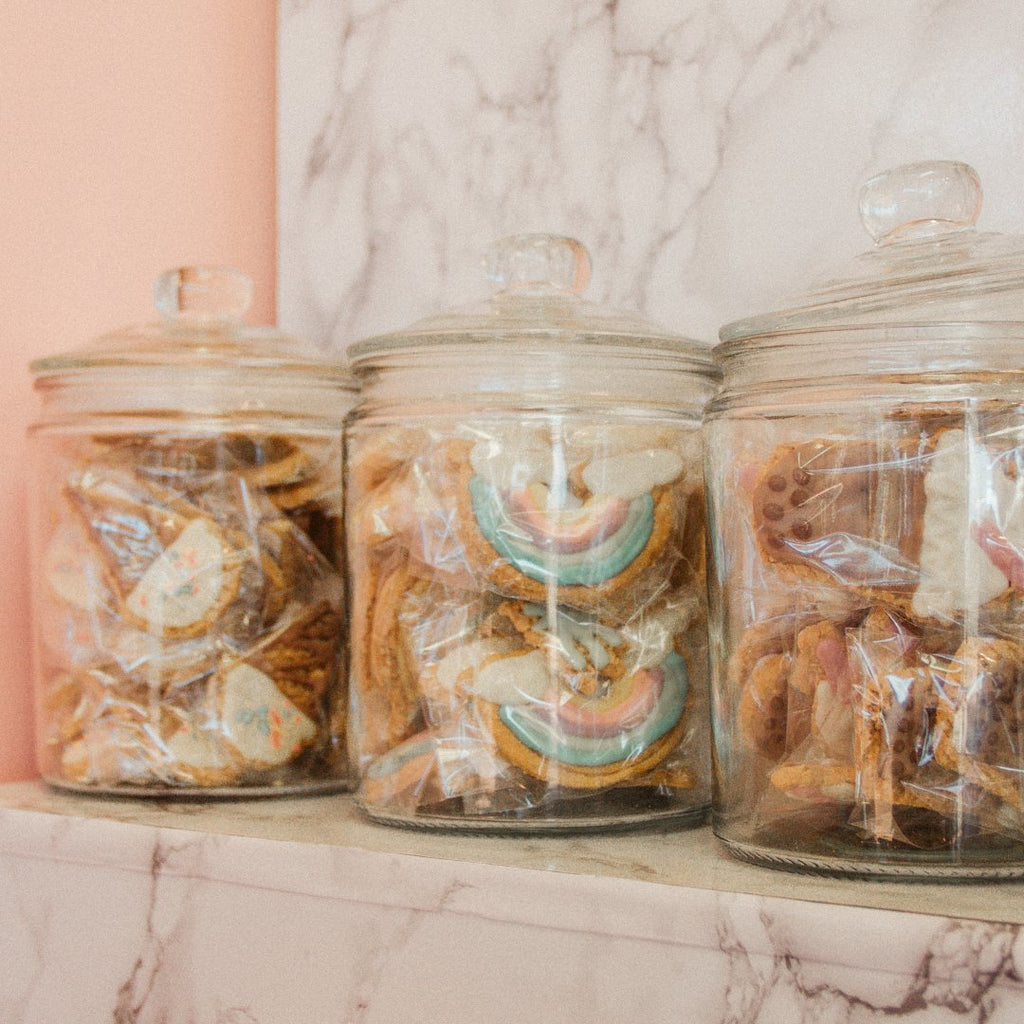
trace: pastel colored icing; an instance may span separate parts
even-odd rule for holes
[[[562,713],[553,704],[503,705],[499,708],[499,719],[521,743],[542,756],[570,765],[598,767],[637,757],[677,723],[684,710],[688,689],[688,675],[684,659],[672,651],[657,668],[640,670],[631,677],[632,687],[626,690],[616,707],[599,707],[588,721],[585,702],[581,702],[569,713]],[[638,724],[633,724],[639,708],[656,686],[657,692],[645,718]]]
[[[1014,482],[993,467],[984,449],[968,444],[963,430],[947,430],[940,437],[924,480],[926,502],[919,563],[920,578],[911,607],[916,615],[947,617],[970,605],[987,603],[1004,591],[1013,568],[1005,556],[1018,546],[1013,541],[1024,540],[1021,519],[1006,524],[995,541],[991,521],[979,524],[970,511],[995,498],[998,507],[1015,511]],[[961,541],[969,525],[975,544]]]
[[[592,460],[587,464],[582,473],[582,480],[592,494],[607,495],[628,500],[638,497],[656,487],[670,483],[682,474],[684,466],[681,455],[665,447],[644,450],[624,452]]]
[[[101,606],[105,590],[101,568],[89,552],[79,532],[65,524],[56,532],[47,548],[45,556],[45,575],[53,590],[61,599],[84,611],[92,611]]]
[[[547,609],[539,603],[530,602],[523,604],[523,613],[532,620],[534,629],[555,637],[559,652],[575,671],[584,671],[589,665],[599,671],[606,668],[610,662],[609,648],[614,648],[623,644],[624,640],[622,633],[583,614],[560,608],[556,609],[555,624],[551,624]]]
[[[544,534],[538,531],[541,519],[532,518],[528,529],[524,528],[519,515],[507,496],[479,476],[474,476],[469,485],[473,511],[482,534],[496,551],[520,572],[536,581],[566,586],[599,584],[619,574],[637,557],[647,544],[654,526],[654,500],[649,493],[630,501],[624,517],[610,533],[598,523],[591,532],[592,546],[565,552],[555,550],[543,540]],[[573,510],[574,515],[599,513],[607,514],[610,505],[597,501],[587,513],[589,503],[580,510]]]
[[[225,585],[224,557],[221,537],[206,520],[196,519],[189,523],[173,543],[154,560],[127,599],[126,606],[130,613],[159,630],[187,628],[202,620],[219,600]]]
[[[562,730],[577,736],[594,737],[609,736],[642,724],[655,708],[664,684],[664,674],[661,668],[646,668],[634,672],[630,678],[612,685],[610,694],[600,698],[580,698],[574,695],[564,700],[559,693],[552,696],[552,716]]]
[[[542,483],[534,483],[529,486],[507,491],[507,501],[515,522],[527,532],[535,543],[560,554],[578,552],[592,547],[622,527],[629,512],[629,504],[622,499],[603,496],[591,499],[578,508],[549,508],[549,489]]]
[[[270,677],[243,661],[224,674],[221,701],[221,721],[226,736],[246,760],[262,764],[280,765],[292,758],[316,736],[316,725],[281,693]]]

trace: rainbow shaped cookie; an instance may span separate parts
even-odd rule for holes
[[[458,523],[469,563],[502,593],[539,602],[557,590],[559,603],[588,608],[632,583],[659,558],[683,513],[672,485],[683,475],[683,459],[670,449],[654,449],[611,456],[556,470],[553,454],[509,452],[482,443],[455,451],[459,484]]]

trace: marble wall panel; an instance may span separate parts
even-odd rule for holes
[[[729,319],[770,308],[872,244],[859,222],[855,194],[865,177],[896,164],[932,158],[965,160],[979,171],[987,193],[980,226],[1007,231],[1024,231],[1020,154],[1024,140],[1024,6],[1014,0],[365,0],[281,0],[279,11],[279,315],[283,325],[336,350],[367,334],[401,327],[418,317],[487,293],[478,258],[488,242],[507,233],[542,230],[574,235],[589,247],[595,264],[590,297],[635,310],[708,342]]]

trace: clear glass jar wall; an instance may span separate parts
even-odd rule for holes
[[[175,308],[169,323],[104,339],[94,348],[34,365],[45,411],[31,431],[30,519],[32,527],[38,762],[43,779],[65,789],[137,795],[253,795],[339,788],[346,783],[341,420],[353,397],[336,371],[279,336],[247,330],[225,305],[225,292],[240,285],[227,270],[188,268],[160,280],[157,299],[171,289]]]
[[[351,742],[359,805],[375,820],[426,827],[539,831],[636,826],[652,821],[701,822],[710,801],[704,511],[700,419],[715,376],[708,357],[646,348],[620,326],[602,335],[568,283],[555,294],[532,279],[527,297],[502,292],[487,313],[353,350],[353,369],[364,382],[362,400],[346,431],[349,571],[352,583]],[[515,262],[539,247],[545,265],[571,251],[569,278],[579,283],[576,242],[529,237],[510,241]]]
[[[1021,249],[936,214],[934,204],[910,240],[868,256],[884,272],[816,294],[802,306],[725,329],[725,386],[708,413],[710,531],[713,539],[712,622],[715,760],[714,829],[736,855],[765,865],[826,873],[928,879],[1021,877],[1024,871],[1024,376],[1018,368],[1023,326],[1004,315],[1020,303]],[[908,167],[869,183],[864,195],[890,214],[877,218],[888,235],[905,186],[919,203],[932,186],[970,196],[973,173],[959,164]]]

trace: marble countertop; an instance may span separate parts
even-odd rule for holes
[[[1013,884],[936,885],[829,879],[771,871],[730,859],[707,828],[611,835],[519,837],[433,833],[382,826],[363,819],[347,795],[204,803],[129,801],[61,794],[35,782],[0,785],[0,992],[0,1020],[13,1024],[88,1022],[259,1024],[434,1022],[564,1024],[567,1004],[589,1024],[630,1019],[698,1024],[854,1024],[895,1019],[932,1024],[1018,1024],[1024,1016],[1024,888]]]
[[[683,888],[1014,924],[1024,924],[1024,886],[1020,883],[929,884],[831,878],[775,871],[743,863],[729,856],[707,828],[568,836],[511,836],[462,834],[389,827],[366,820],[345,794],[228,802],[125,800],[60,793],[36,782],[0,785],[0,808],[67,817],[283,842],[303,847],[327,846],[369,853],[417,857],[496,867],[622,879]]]

